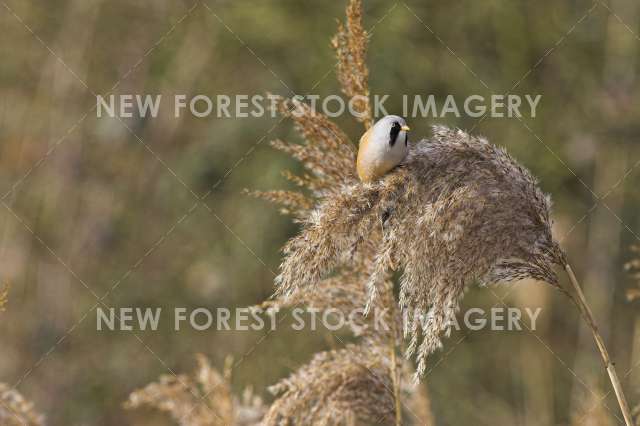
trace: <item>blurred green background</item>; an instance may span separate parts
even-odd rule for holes
[[[95,294],[113,307],[231,307],[257,304],[270,295],[282,245],[297,229],[273,207],[241,194],[242,188],[269,189],[289,187],[279,172],[299,166],[267,145],[272,138],[297,139],[290,122],[267,116],[260,118],[173,117],[172,98],[175,94],[208,95],[313,93],[325,96],[339,92],[329,40],[344,15],[345,2],[245,1],[1,0],[0,5],[0,187],[0,280],[12,284],[7,311],[0,315],[0,381],[16,385],[56,425],[170,424],[154,412],[125,412],[120,405],[131,391],[170,371],[191,372],[196,351],[205,353],[218,368],[229,353],[239,362],[233,381],[238,390],[251,383],[258,392],[294,370],[314,352],[332,345],[327,333],[261,332],[172,331],[169,315],[158,332],[96,332]],[[628,246],[639,240],[640,118],[639,86],[640,6],[636,0],[570,1],[524,1],[502,0],[446,2],[408,0],[399,2],[365,1],[365,27],[373,27],[369,55],[371,93],[393,94],[386,105],[390,113],[401,111],[401,95],[469,96],[507,93],[542,95],[536,119],[451,117],[409,121],[414,135],[429,136],[431,124],[441,123],[470,130],[504,146],[539,178],[543,189],[554,197],[556,233],[584,285],[632,402],[638,401],[640,349],[640,308],[626,301],[625,290],[633,285],[621,267],[629,258]],[[619,412],[591,337],[572,306],[548,286],[529,282],[493,290],[510,306],[543,307],[536,332],[456,332],[434,356],[428,384],[438,425],[519,425],[620,424]],[[162,94],[165,99],[158,118],[96,118],[96,94]],[[498,300],[486,289],[471,289],[463,306],[490,309]],[[357,142],[361,125],[345,115],[337,121]],[[200,205],[195,196],[211,191]]]

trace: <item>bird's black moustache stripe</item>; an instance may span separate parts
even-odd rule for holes
[[[400,132],[401,128],[400,124],[397,121],[393,123],[393,124],[390,131],[390,138],[389,142],[390,146],[394,146],[396,142],[396,140]]]

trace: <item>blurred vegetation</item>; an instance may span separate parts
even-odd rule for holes
[[[224,307],[253,305],[269,297],[283,242],[296,230],[276,209],[241,194],[243,188],[261,189],[286,188],[281,170],[298,166],[267,146],[270,139],[293,138],[291,122],[273,118],[173,117],[172,95],[265,94],[315,93],[324,96],[339,92],[329,40],[344,12],[344,2],[114,1],[61,0],[46,2],[5,0],[0,8],[0,141],[0,195],[4,195],[0,218],[0,282],[11,283],[10,300],[0,318],[0,381],[15,385],[47,415],[49,424],[81,425],[165,424],[151,412],[125,412],[121,406],[129,393],[170,370],[191,372],[194,352],[203,352],[219,368],[230,353],[243,362],[234,373],[233,387],[262,389],[290,372],[314,352],[333,344],[326,332],[299,334],[285,328],[262,339],[267,332],[172,331],[168,315],[159,332],[96,332],[96,295],[113,307]],[[390,113],[401,111],[401,94],[466,97],[506,93],[542,95],[537,118],[454,118],[412,120],[413,135],[428,136],[430,125],[441,123],[471,130],[506,148],[540,178],[542,188],[554,197],[556,232],[583,282],[632,402],[638,402],[640,341],[639,307],[625,301],[625,289],[631,285],[621,266],[631,257],[626,248],[640,239],[639,195],[640,115],[639,55],[640,5],[635,0],[585,1],[382,2],[365,1],[365,24],[372,29],[369,57],[371,93],[392,94],[386,105]],[[546,285],[524,283],[496,290],[510,306],[543,306],[536,332],[456,332],[432,361],[433,370],[427,377],[437,424],[573,425],[610,390],[590,336],[566,301]],[[95,117],[96,94],[161,94],[165,97],[159,118],[108,119]],[[489,309],[497,303],[490,292],[472,288],[463,306]],[[611,392],[596,411],[614,425],[618,412]],[[356,142],[362,126],[345,116],[337,120]],[[213,190],[201,205],[193,197]]]

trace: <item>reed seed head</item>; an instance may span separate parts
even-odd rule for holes
[[[400,307],[411,312],[405,333],[411,337],[408,353],[418,352],[418,374],[425,372],[427,354],[441,346],[440,335],[449,331],[465,289],[470,284],[504,283],[529,278],[557,285],[557,278],[553,266],[564,262],[563,254],[551,235],[550,200],[541,191],[532,175],[503,150],[481,139],[459,131],[436,126],[433,138],[413,144],[405,162],[381,180],[370,184],[343,184],[338,191],[327,195],[309,215],[300,234],[287,243],[280,273],[276,280],[278,294],[287,297],[298,288],[313,285],[342,264],[365,242],[376,246],[374,263],[368,284],[370,300],[374,300],[384,274],[391,270],[401,270],[400,289]]]

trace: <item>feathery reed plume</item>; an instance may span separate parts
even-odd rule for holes
[[[0,424],[4,426],[41,426],[45,424],[43,416],[35,411],[33,403],[28,401],[16,390],[3,383],[0,383]]]
[[[278,298],[268,304],[282,308],[304,305],[323,311],[330,309],[339,311],[350,319],[351,332],[360,339],[357,344],[349,344],[344,349],[317,353],[310,363],[302,367],[288,378],[269,388],[277,397],[264,420],[264,425],[309,424],[401,424],[400,377],[402,365],[395,356],[396,346],[399,342],[400,317],[395,307],[392,291],[392,282],[386,277],[383,294],[376,302],[376,319],[362,315],[367,295],[361,270],[368,266],[363,258],[357,258],[351,268],[345,268],[335,276],[320,281],[316,287],[299,288],[288,298]]]
[[[534,177],[503,150],[481,139],[460,131],[435,126],[433,139],[420,141],[412,147],[403,165],[379,181],[370,184],[346,183],[332,193],[327,191],[303,222],[303,230],[285,245],[281,271],[276,279],[277,295],[284,298],[291,297],[299,287],[312,286],[357,253],[363,242],[373,243],[375,260],[368,284],[369,292],[367,311],[378,294],[381,279],[388,271],[402,269],[399,306],[409,314],[404,334],[411,337],[406,356],[417,354],[416,380],[425,373],[427,356],[441,346],[440,336],[449,334],[466,287],[475,282],[482,284],[505,283],[530,278],[548,283],[558,288],[574,302],[591,331],[608,373],[626,422],[630,425],[630,414],[621,385],[589,307],[562,250],[552,237],[549,199],[540,190]],[[569,276],[575,295],[559,286],[553,265],[562,265]]]
[[[265,426],[296,424],[352,425],[359,424],[380,424],[393,425],[395,416],[395,401],[389,365],[380,364],[385,359],[388,363],[388,358],[377,344],[361,344],[359,345],[348,345],[344,349],[318,353],[309,364],[303,367],[286,379],[269,389],[279,397],[272,405],[264,420]]]
[[[337,77],[345,94],[351,98],[356,117],[367,128],[371,126],[373,122],[371,107],[369,102],[368,69],[366,62],[366,56],[368,41],[368,35],[362,24],[362,0],[350,0],[346,12],[347,20],[346,24],[339,23],[338,32],[333,38],[331,43],[336,52],[338,60],[337,65]]]
[[[125,404],[125,408],[132,409],[147,406],[169,413],[180,426],[197,426],[234,425],[241,426],[258,425],[264,413],[265,409],[260,398],[253,396],[251,389],[246,389],[241,400],[237,398],[231,393],[230,383],[231,369],[230,357],[226,362],[224,371],[222,375],[212,367],[204,355],[196,354],[198,369],[193,378],[185,375],[174,376],[168,375],[161,376],[158,382],[149,384],[145,388],[132,392]]]
[[[245,191],[249,194],[281,205],[281,212],[292,215],[299,220],[303,220],[307,217],[317,200],[329,195],[338,193],[342,185],[355,183],[357,179],[354,168],[356,152],[353,146],[344,132],[324,115],[311,109],[308,105],[296,99],[291,100],[277,97],[277,106],[280,113],[294,121],[296,129],[303,137],[303,144],[289,143],[278,140],[270,142],[273,147],[286,153],[302,163],[309,174],[298,176],[288,171],[284,171],[284,176],[301,188],[305,192],[293,191]]]
[[[436,126],[433,139],[420,141],[413,146],[403,166],[376,183],[346,185],[336,194],[325,198],[311,214],[300,234],[287,243],[280,274],[277,278],[278,294],[289,295],[297,288],[312,285],[338,265],[344,257],[357,250],[360,243],[378,236],[374,267],[369,279],[370,301],[375,299],[381,276],[388,270],[402,269],[400,304],[402,308],[422,315],[410,315],[406,332],[412,336],[408,353],[418,352],[418,374],[424,374],[427,355],[440,346],[440,335],[449,329],[466,286],[477,280],[481,283],[508,282],[528,277],[558,284],[552,265],[562,263],[562,253],[552,238],[549,215],[550,203],[539,189],[534,178],[503,150],[463,132]],[[371,232],[381,227],[381,234]]]
[[[321,281],[314,287],[301,288],[290,297],[286,298],[277,298],[262,305],[280,309],[297,307],[301,305],[321,311],[339,311],[345,318],[349,318],[349,326],[352,333],[355,337],[362,337],[374,340],[385,341],[393,337],[394,327],[400,327],[401,317],[392,309],[387,309],[389,305],[393,306],[394,300],[387,300],[380,298],[375,307],[380,315],[375,318],[371,316],[365,316],[363,310],[367,295],[362,275],[356,268],[345,269],[334,276]],[[384,285],[392,288],[392,282],[387,280]]]

